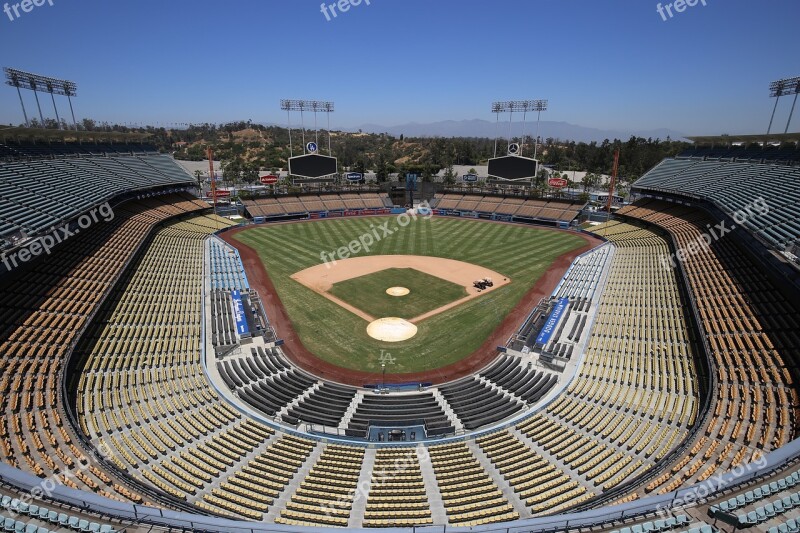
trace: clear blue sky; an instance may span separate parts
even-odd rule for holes
[[[493,100],[549,98],[551,108],[542,118],[604,129],[639,129],[669,128],[689,134],[756,133],[764,132],[773,106],[767,88],[770,81],[800,74],[796,35],[800,14],[799,0],[707,0],[665,21],[650,0],[371,0],[327,21],[318,0],[53,0],[12,20],[0,11],[0,64],[75,81],[80,92],[75,102],[77,118],[153,124],[251,119],[257,122],[286,123],[278,102],[282,98],[335,100],[334,127],[355,127],[366,122],[385,125],[480,118],[492,121],[490,105]],[[0,86],[0,124],[23,121],[15,90]],[[782,99],[778,122],[782,131],[792,101]],[[45,99],[42,109],[52,117],[52,104]],[[27,94],[26,107],[36,109],[32,94]],[[800,117],[796,117],[794,131],[800,130]]]

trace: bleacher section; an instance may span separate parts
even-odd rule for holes
[[[436,194],[433,206],[436,210],[467,212],[468,213],[475,212],[513,217],[517,219],[524,219],[548,222],[570,222],[576,218],[586,202],[562,200],[509,198],[478,195],[469,195],[449,193]]]
[[[797,217],[797,207],[800,203],[800,167],[780,165],[720,160],[666,159],[635,183],[634,189],[646,194],[672,194],[711,202],[732,217],[737,212],[745,213],[735,225],[742,225],[770,245],[780,250],[800,240],[800,221]]]
[[[339,194],[331,194],[296,196],[261,198],[253,200],[245,200],[244,204],[251,217],[263,217],[270,218],[309,214],[317,212],[346,211],[385,210],[384,200],[385,196],[377,193],[343,193]]]
[[[646,489],[667,492],[688,481],[703,480],[732,466],[751,461],[760,454],[784,445],[796,436],[798,396],[794,387],[796,367],[795,355],[800,351],[798,309],[784,297],[781,290],[733,238],[723,237],[708,246],[688,246],[704,240],[700,236],[716,221],[703,211],[661,201],[643,200],[620,211],[622,215],[658,226],[669,233],[678,249],[691,251],[680,265],[687,277],[689,288],[701,318],[699,326],[707,341],[718,386],[713,416],[688,456]],[[662,266],[662,270],[678,270]]]

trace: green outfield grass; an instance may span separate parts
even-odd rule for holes
[[[257,250],[300,339],[308,349],[322,359],[342,367],[379,372],[382,349],[392,355],[386,371],[396,373],[433,370],[462,359],[478,348],[559,255],[583,246],[584,240],[573,234],[521,226],[452,218],[420,218],[401,228],[396,217],[369,217],[262,226],[236,234],[235,238]],[[432,256],[454,259],[482,266],[509,277],[512,283],[421,322],[414,338],[398,343],[383,343],[366,335],[366,321],[290,278],[292,274],[323,262],[322,254],[331,252],[366,234],[383,236],[365,255],[385,255],[390,254]],[[383,237],[384,231],[378,228],[387,223],[392,235]]]
[[[469,295],[463,287],[437,277],[409,268],[392,268],[334,284],[328,292],[376,318],[393,317],[408,319],[416,317]],[[409,288],[410,294],[401,297],[391,296],[386,293],[386,289],[396,286]]]

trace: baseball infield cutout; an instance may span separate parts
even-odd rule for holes
[[[417,332],[417,326],[401,318],[395,317],[388,317],[376,320],[370,323],[367,327],[367,334],[374,339],[384,342],[399,342],[407,340],[415,336]]]
[[[382,255],[357,257],[339,260],[334,263],[319,264],[295,273],[291,278],[367,321],[371,323],[382,317],[374,317],[331,294],[329,290],[337,283],[392,268],[410,268],[439,278],[464,287],[468,295],[462,298],[408,320],[411,324],[416,324],[428,318],[486,294],[510,283],[510,279],[499,273],[477,265],[456,260],[436,257],[409,255]],[[494,285],[480,291],[472,285],[474,281],[491,277]]]
[[[408,295],[411,291],[405,287],[391,287],[386,290],[387,294],[391,296],[400,297]]]

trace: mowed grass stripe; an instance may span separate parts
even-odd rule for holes
[[[569,242],[561,238],[556,237],[548,241],[542,241],[540,245],[536,245],[530,246],[525,249],[510,251],[505,258],[499,259],[497,263],[501,269],[505,269],[509,268],[515,263],[519,261],[531,261],[534,263],[542,263],[543,258],[548,258],[554,255],[559,255],[572,249]],[[584,241],[572,235],[566,235],[576,240],[580,243]],[[487,253],[480,256],[485,257]],[[545,261],[549,264],[552,261]]]
[[[395,373],[432,370],[459,360],[478,348],[560,253],[583,246],[583,240],[572,234],[528,227],[448,218],[416,219],[403,228],[397,226],[395,217],[372,217],[356,219],[329,220],[258,228],[237,234],[235,238],[257,250],[298,335],[308,349],[322,359],[343,367],[379,373],[381,350],[389,350],[396,362],[388,371]],[[483,266],[509,277],[513,283],[419,323],[417,336],[401,343],[382,343],[367,337],[365,321],[291,279],[292,274],[321,262],[319,255],[321,251],[334,251],[376,228],[381,238],[366,255],[406,254],[445,257]],[[395,233],[384,238],[379,226],[387,221]]]
[[[292,239],[281,240],[277,235],[275,240],[269,243],[270,246],[279,246],[285,262],[298,267],[301,269],[312,260],[319,262],[319,255],[315,259],[306,246],[301,245],[295,234]],[[287,254],[286,251],[292,252]]]

